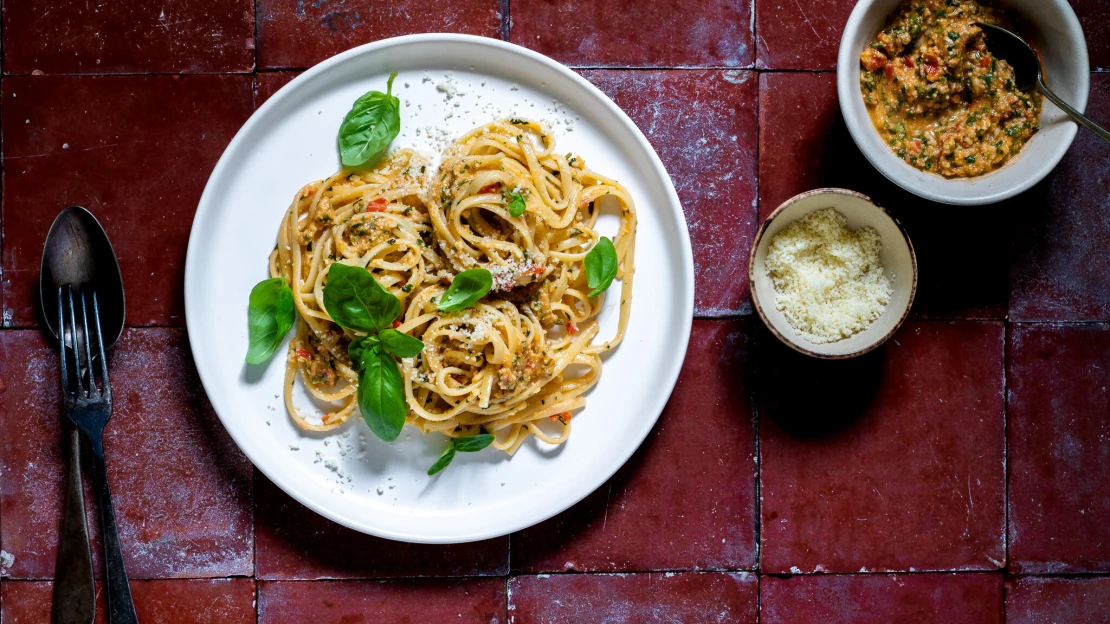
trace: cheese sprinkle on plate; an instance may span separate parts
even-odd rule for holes
[[[873,321],[881,316],[892,295],[890,280],[886,277],[880,258],[881,240],[877,231],[869,226],[849,231],[846,217],[831,207],[813,212],[789,225],[773,237],[764,264],[775,290],[775,305],[798,335],[811,343],[822,344],[840,341],[866,329]]]

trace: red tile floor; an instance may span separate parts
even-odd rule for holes
[[[55,357],[37,327],[35,288],[42,239],[58,208],[80,202],[96,212],[117,244],[129,294],[128,329],[111,359],[120,402],[107,439],[121,531],[142,621],[231,623],[446,622],[1082,623],[1110,622],[1110,149],[1083,132],[1054,174],[1025,195],[996,206],[958,210],[917,200],[885,181],[861,158],[839,117],[833,72],[838,38],[854,0],[669,0],[570,2],[563,0],[186,0],[170,3],[2,0],[2,263],[0,271],[0,623],[47,623],[61,490]],[[188,227],[207,176],[225,145],[256,105],[303,68],[353,45],[398,34],[447,30],[508,39],[578,68],[629,113],[654,144],[675,180],[692,234],[698,283],[693,340],[672,400],[643,448],[607,485],[558,517],[509,537],[450,547],[398,544],[356,534],[313,515],[260,476],[230,441],[205,399],[189,357],[181,288]],[[841,186],[868,193],[902,217],[920,254],[921,284],[912,319],[883,350],[840,364],[806,360],[777,344],[751,315],[746,260],[758,221],[791,195],[818,186]],[[1093,117],[1110,122],[1110,8],[1104,0],[1072,0],[1090,42]]]

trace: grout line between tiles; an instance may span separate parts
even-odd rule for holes
[[[1008,573],[1005,575],[1008,580],[1027,579],[1044,579],[1085,580],[1110,579],[1110,569],[1104,571],[1094,572],[1054,573],[1046,573],[1042,574],[1030,573]]]
[[[254,63],[252,69],[252,74],[256,72],[259,66],[260,30],[261,32],[261,8],[260,4],[261,0],[254,0],[254,44],[253,57]]]
[[[257,41],[255,67],[241,70],[216,71],[164,72],[113,72],[101,73],[79,72],[54,72],[37,75],[29,73],[1,73],[2,77],[106,77],[177,76],[181,77],[198,76],[231,76],[252,75],[256,73],[265,73],[295,71],[305,71],[312,66],[275,66],[259,67],[257,59]],[[768,68],[751,65],[734,66],[712,65],[689,65],[645,66],[570,64],[563,64],[573,70],[665,71],[694,71],[719,70],[752,71],[760,74],[771,73],[825,74],[837,72],[835,68]],[[1110,74],[1110,68],[1091,70],[1091,74]]]
[[[1110,320],[1028,321],[1011,321],[1000,318],[935,317],[916,318],[911,316],[906,322],[935,323],[1001,323],[1013,326],[1055,326],[1059,327],[1078,326],[1110,326]],[[694,314],[693,321],[720,321],[743,320],[757,318],[754,314],[749,312],[713,316]],[[187,329],[186,324],[129,324],[125,325],[125,329]],[[9,331],[40,331],[44,327],[40,325],[10,325],[0,327],[0,332]]]
[[[761,407],[755,387],[750,390],[752,410],[754,443],[753,447],[754,459],[754,566],[756,579],[755,620],[756,624],[760,624],[762,616],[762,577],[761,573],[762,547],[762,498],[761,477],[762,463],[760,437],[760,427]],[[750,27],[753,47],[752,56],[756,95],[754,103],[755,122],[755,194],[753,222],[757,231],[761,223],[759,216],[760,202],[760,181],[761,113],[762,79],[757,68],[760,49],[758,42],[757,7],[756,0],[751,1]],[[756,387],[759,386],[758,377],[760,371],[755,362],[746,363],[753,368],[752,375],[756,377]],[[756,352],[759,346],[752,344],[749,349],[749,353]],[[754,339],[760,340],[758,333]]]
[[[511,30],[511,0],[500,0],[500,36],[503,41],[509,42]]]
[[[1003,410],[1004,426],[1003,453],[1004,501],[1002,535],[1002,540],[1004,548],[1004,572],[1008,572],[1012,561],[1011,556],[1008,530],[1010,525],[1010,478],[1009,445],[1010,421],[1009,415],[1010,395],[1009,383],[1010,379],[1009,370],[1011,358],[1011,337],[1014,329],[1012,322],[1008,321],[1004,324],[1003,339],[1003,365],[1002,369],[1003,381]]]
[[[755,623],[760,624],[762,615],[761,613],[762,603],[762,583],[763,579],[761,574],[756,573],[756,599],[755,603],[756,611]]]
[[[575,576],[617,576],[671,573],[697,575],[744,574],[761,577],[780,578],[809,577],[841,577],[907,575],[927,576],[932,575],[1000,575],[1009,580],[1022,579],[1061,579],[1088,580],[1110,579],[1110,571],[1063,573],[1026,573],[1010,574],[998,569],[970,570],[938,570],[852,572],[831,572],[794,574],[765,573],[747,569],[698,569],[677,568],[627,571],[563,571],[516,573],[496,575],[405,576],[389,577],[313,578],[262,578],[240,575],[205,577],[131,577],[129,580],[147,582],[156,581],[207,582],[246,579],[254,581],[257,588],[263,583],[298,583],[389,582],[509,579],[526,577]],[[15,577],[3,576],[3,583],[32,583],[53,582],[53,577]]]
[[[147,72],[143,71],[137,72],[118,72],[96,73],[74,72],[53,72],[40,74],[24,73],[2,73],[3,78],[29,77],[34,78],[65,77],[134,77],[157,76],[189,77],[198,76],[249,76],[254,74],[254,69],[249,68],[241,70],[184,72],[176,71]]]

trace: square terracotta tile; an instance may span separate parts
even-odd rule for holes
[[[751,312],[747,273],[748,254],[756,228],[757,80],[754,71],[635,71],[601,70],[581,73],[614,100],[641,129],[654,146],[674,182],[684,210],[692,241],[697,287],[695,293],[695,314],[701,316],[725,316]]]
[[[641,2],[610,0],[583,3],[564,0],[515,0],[511,5],[510,41],[531,48],[570,66],[622,67],[751,67],[754,61],[753,38],[754,19],[750,1],[706,0],[694,6],[674,0],[648,0]]]
[[[802,192],[821,187],[844,187],[875,197],[875,190],[885,182],[880,174],[874,170],[855,146],[844,124],[838,104],[835,72],[761,72],[759,95],[759,217],[764,219],[786,200]]]
[[[760,73],[759,136],[759,219],[764,219],[789,198],[814,188],[837,187],[862,192],[887,209],[904,224],[918,256],[919,285],[912,313],[915,317],[1005,319],[1009,300],[1009,220],[1016,207],[1010,204],[976,207],[974,211],[961,210],[959,228],[943,215],[952,215],[953,208],[919,199],[888,181],[871,166],[850,137],[839,110],[834,72]]]
[[[413,544],[388,540],[359,533],[323,518],[294,500],[260,474],[256,474],[255,485],[256,510],[255,515],[257,575],[259,579],[291,580],[426,577],[494,576],[508,574],[509,541],[507,537],[456,545],[435,545]]]
[[[130,584],[139,621],[162,624],[252,624],[256,621],[255,606],[256,593],[253,579],[239,578],[233,579],[190,580],[132,580]],[[43,581],[8,581],[0,590],[0,616],[5,624],[50,624],[51,618],[52,583]],[[97,582],[96,624],[108,624],[106,597],[103,584]]]
[[[226,433],[210,407],[193,368],[185,331],[173,329],[128,329],[109,355],[115,412],[106,430],[105,449],[114,505],[126,563],[131,578],[172,578],[250,575],[253,571],[250,465]],[[53,577],[63,494],[64,464],[61,452],[61,407],[55,348],[37,331],[1,331],[0,336],[0,377],[4,389],[0,396],[0,468],[4,477],[0,485],[0,547],[16,558],[9,574],[19,579],[41,579]],[[85,489],[95,568],[100,569],[99,527],[91,487]]]
[[[560,571],[621,571],[755,568],[755,505],[754,418],[750,395],[750,321],[695,321],[682,371],[669,403],[654,430],[639,451],[617,475],[582,502],[555,518],[513,535],[513,571],[537,572]]]
[[[1002,574],[966,574],[872,575],[831,575],[797,576],[786,578],[762,577],[760,587],[760,624],[793,624],[803,622],[830,624],[936,624],[1003,624],[1002,598],[1003,584]]]
[[[1110,483],[1105,477],[1110,471],[1110,333],[1110,325],[1017,325],[1011,331],[1008,380],[1009,386],[1009,527],[1011,570],[1022,573],[1110,572]]]
[[[766,364],[760,387],[761,571],[772,574],[821,572],[991,570],[1005,565],[1005,497],[1003,327],[1000,323],[960,322],[908,322],[882,349],[848,361],[820,361],[797,354],[776,343],[760,356]]]
[[[1075,623],[1092,624],[1110,624],[1110,578],[1105,577],[1085,578],[1047,578],[1025,577],[1012,580],[1006,584],[1006,617],[1009,624]]]
[[[836,68],[839,45],[845,24],[857,0],[755,0],[756,24],[757,67],[765,69],[816,70],[832,70]]]
[[[633,623],[642,624],[680,622],[684,624],[705,624],[723,622],[735,624],[756,624],[758,581],[754,574],[741,573],[659,573],[616,575],[549,575],[515,577],[509,580],[509,610],[514,624],[557,624],[580,621]]]
[[[364,582],[342,581],[316,582],[262,582],[259,587],[258,624],[353,624],[357,622],[411,622],[475,624],[502,624],[508,621],[506,610],[506,583],[504,579],[467,579],[469,580]]]
[[[3,325],[28,326],[37,322],[37,282],[43,242],[54,217],[67,205],[80,204],[91,210],[103,224],[116,249],[126,286],[128,325],[184,324],[183,285],[185,251],[193,216],[211,169],[252,109],[251,76],[156,76],[88,77],[59,76],[55,77],[12,77],[3,79],[1,113],[3,138]]]
[[[1110,320],[1110,257],[1104,252],[1110,243],[1110,220],[1107,216],[1110,205],[1110,178],[1107,174],[1105,144],[1090,132],[1080,131],[1069,151],[1051,176],[1028,194],[1027,201],[1016,203],[1011,218],[1021,227],[1014,227],[1012,280],[1013,286],[1010,315],[1014,321],[1035,321]],[[1090,96],[1086,112],[1094,119],[1110,119],[1110,74],[1092,74]],[[1088,31],[1088,41],[1097,42]]]
[[[51,2],[7,2],[3,14],[4,72],[14,74],[29,74],[36,71],[48,74],[164,73],[223,73],[252,71],[254,64],[254,8],[252,0],[180,0],[169,3],[137,2],[88,2],[81,0],[51,0]]]
[[[415,0],[399,0],[392,2],[377,0],[319,0],[308,2],[301,0],[258,0],[258,63],[260,68],[306,68],[338,53],[365,43],[407,34],[431,32],[463,33],[498,38],[502,32],[499,0],[459,0],[432,4]]]
[[[254,104],[256,110],[259,107],[281,88],[298,76],[302,72],[296,71],[277,71],[273,72],[261,72],[254,75]]]

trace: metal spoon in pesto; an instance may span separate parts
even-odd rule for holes
[[[997,57],[1006,61],[1013,67],[1015,74],[1015,85],[1019,90],[1026,91],[1035,88],[1078,123],[1092,131],[1106,141],[1110,143],[1110,133],[1086,117],[1063,100],[1047,87],[1043,75],[1043,67],[1035,51],[1020,37],[1008,30],[991,24],[977,23],[986,36],[989,49]]]

